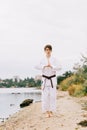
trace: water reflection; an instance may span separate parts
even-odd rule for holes
[[[4,93],[1,93],[0,96],[0,119],[5,118],[6,118],[10,115],[11,115],[16,112],[20,110],[20,106],[19,106],[22,101],[26,99],[34,99],[34,102],[42,100],[41,99],[41,93],[40,92],[34,93],[36,92],[27,92],[29,93],[26,92],[24,93],[17,93],[11,94],[13,93],[6,93],[8,94]]]

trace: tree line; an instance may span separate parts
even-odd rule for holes
[[[41,80],[36,80],[32,77],[30,78],[28,77],[24,79],[20,79],[18,82],[17,80],[13,81],[13,79],[6,79],[1,81],[3,82],[0,82],[0,88],[4,87],[8,88],[13,87],[40,87],[41,85]],[[59,84],[65,79],[68,77],[69,77],[74,73],[70,71],[68,71],[66,72],[62,75],[61,76],[57,76],[57,83]]]
[[[19,81],[14,80],[16,81],[13,81],[13,79],[8,79],[2,80],[2,83],[1,81],[0,86],[1,88],[4,87],[8,88],[13,87],[36,87],[40,86],[41,82],[41,80],[37,80],[37,81],[33,78],[32,77],[30,78],[28,77],[22,80],[21,78]]]

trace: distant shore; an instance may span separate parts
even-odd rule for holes
[[[87,101],[87,97],[80,98],[70,97],[67,92],[59,91],[58,90],[57,97],[57,111],[54,115],[54,116],[50,118],[46,118],[45,116],[46,115],[41,112],[41,102],[31,104],[31,105],[25,108],[24,108],[20,111],[16,113],[12,116],[6,121],[0,124],[0,130],[59,130],[87,130],[87,127],[82,127],[76,124],[83,120],[86,120],[87,118],[87,111],[82,109],[82,101]]]

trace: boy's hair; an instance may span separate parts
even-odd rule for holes
[[[45,46],[44,49],[45,51],[47,48],[52,51],[52,46],[49,44]]]

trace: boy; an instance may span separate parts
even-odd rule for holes
[[[56,72],[57,71],[61,69],[59,64],[55,58],[53,57],[52,56],[52,46],[48,44],[48,46],[47,44],[44,48],[44,51],[46,55],[44,58],[45,59],[42,59],[39,65],[35,67],[38,69],[42,70],[42,87],[41,85],[42,91],[42,111],[47,113],[47,117],[49,117],[53,115],[53,112],[57,111],[56,110],[56,87],[57,85]]]

